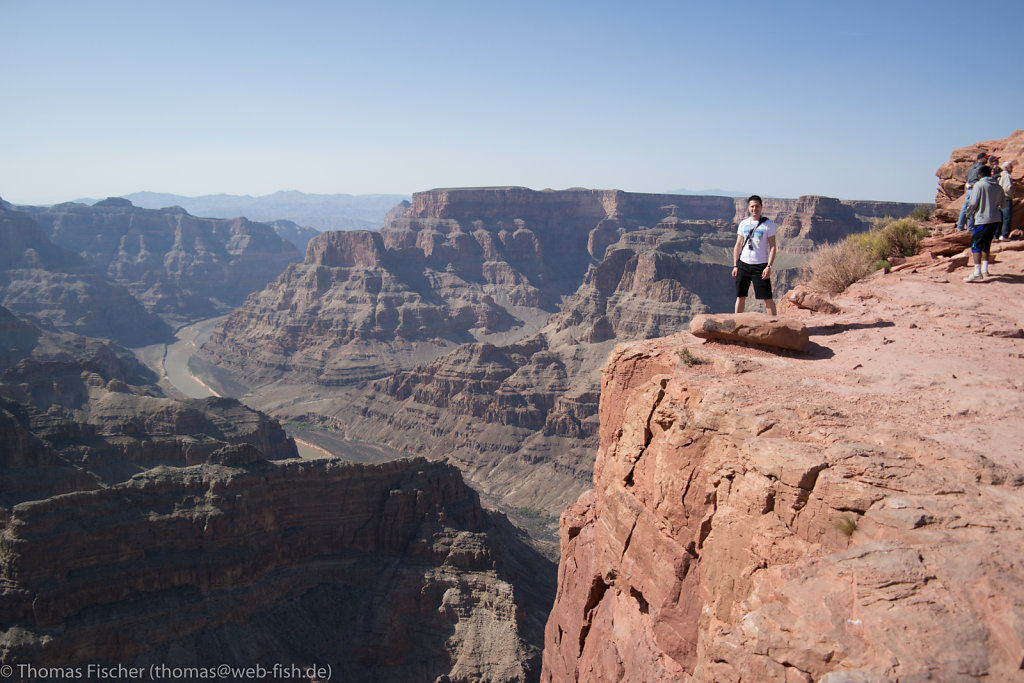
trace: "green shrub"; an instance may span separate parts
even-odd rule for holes
[[[896,251],[892,256],[911,256],[915,254],[922,238],[929,234],[928,230],[921,227],[917,221],[910,217],[894,221],[883,228],[883,233],[887,234]]]
[[[927,204],[923,204],[914,209],[910,215],[910,218],[922,223],[930,220],[932,213],[934,209],[934,205]]]

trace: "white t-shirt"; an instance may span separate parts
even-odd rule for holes
[[[759,225],[753,218],[749,217],[740,222],[737,233],[745,239],[753,230],[753,235],[742,250],[740,260],[749,264],[762,264],[768,262],[769,250],[768,238],[776,235],[776,226],[773,221],[762,216],[763,221]]]

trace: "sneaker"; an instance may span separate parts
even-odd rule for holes
[[[984,279],[984,275],[975,273],[973,273],[966,277],[962,279],[966,282],[979,282]]]

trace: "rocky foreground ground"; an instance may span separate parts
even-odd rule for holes
[[[801,681],[1020,680],[1024,673],[1024,320],[1024,254],[1020,242],[997,246],[994,276],[983,283],[965,283],[966,256],[929,253],[912,259],[892,273],[872,275],[831,300],[841,311],[827,314],[783,306],[781,317],[809,328],[810,350],[772,352],[735,344],[701,341],[688,333],[618,346],[604,373],[600,408],[601,440],[591,490],[562,514],[558,596],[547,626],[543,680],[718,681]]]

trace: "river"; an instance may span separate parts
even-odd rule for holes
[[[218,316],[181,327],[176,332],[176,342],[166,345],[160,344],[133,349],[135,355],[161,378],[161,385],[187,398],[201,398],[220,395],[189,368],[189,360],[197,347],[226,316]],[[340,448],[327,449],[310,441],[315,435],[306,436],[301,429],[295,429],[286,425],[286,432],[295,439],[300,456],[305,459],[333,457]],[[364,460],[363,457],[352,457],[347,453],[343,457],[354,460]],[[323,442],[323,437],[315,440]],[[343,444],[344,440],[336,440]]]

